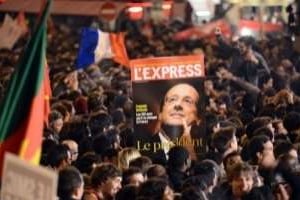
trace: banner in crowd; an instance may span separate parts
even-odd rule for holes
[[[222,33],[225,37],[230,37],[232,34],[230,23],[224,19],[220,19],[220,20],[213,21],[205,24],[201,26],[198,26],[187,29],[177,33],[174,35],[174,39],[179,41],[182,40],[186,40],[191,38],[196,39],[205,39],[209,40],[213,38],[215,38],[215,29],[216,27],[220,28],[220,29]],[[280,32],[284,29],[283,28],[282,24],[278,24],[268,23],[266,22],[262,23],[257,21],[247,20],[239,20],[238,24],[237,25],[238,32],[242,35],[244,34],[242,34],[244,30],[248,30],[249,33],[254,35],[254,34],[259,32],[261,31],[264,33]]]
[[[55,171],[39,166],[35,166],[25,161],[10,153],[6,153],[4,163],[2,181],[1,195],[1,199],[8,200],[16,199],[21,200],[32,200],[36,199],[45,200],[56,200],[58,175]]]
[[[0,28],[0,49],[12,49],[14,45],[18,40],[21,36],[23,32],[23,30],[21,26],[19,26],[18,22],[12,18],[7,14],[6,14],[2,25]]]
[[[205,151],[204,146],[205,138],[203,114],[204,104],[203,79],[205,74],[204,65],[204,55],[192,55],[190,56],[163,57],[132,60],[130,63],[133,94],[134,112],[134,133],[137,147],[141,152],[150,157],[155,161],[160,162],[164,157],[170,148],[175,145],[180,146],[185,146],[195,159],[196,154]]]

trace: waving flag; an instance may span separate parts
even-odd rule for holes
[[[117,62],[129,68],[127,53],[125,48],[124,39],[124,33],[112,33],[104,32],[98,29],[88,28],[83,28],[81,35],[81,39],[80,44],[79,51],[76,62],[76,66],[78,69],[87,67],[94,63],[99,63],[102,59],[107,58],[111,58]]]
[[[35,164],[39,163],[43,131],[44,118],[45,94],[44,78],[46,47],[46,20],[49,13],[51,0],[48,0],[42,12],[38,25],[26,47],[15,72],[12,77],[3,101],[0,107],[0,169],[3,165],[4,152],[11,152],[19,155],[23,159]]]

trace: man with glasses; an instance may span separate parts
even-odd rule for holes
[[[68,139],[69,140],[64,140],[63,139],[62,144],[68,146],[70,150],[71,157],[72,163],[76,161],[78,157],[78,145],[74,140]]]

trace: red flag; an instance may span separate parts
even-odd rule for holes
[[[51,86],[50,82],[49,73],[48,63],[46,61],[44,72],[44,102],[45,100],[44,109],[44,121],[48,126],[48,116],[51,111],[50,102],[50,100],[52,96]]]

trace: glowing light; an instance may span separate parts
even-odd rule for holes
[[[167,10],[171,9],[172,5],[171,7],[171,4],[163,4],[162,8],[165,10]]]
[[[143,8],[141,7],[132,7],[128,8],[128,11],[132,13],[138,13],[143,11]]]
[[[203,11],[197,11],[195,14],[200,17],[209,16],[211,15],[210,11],[206,11],[202,10]]]
[[[249,36],[253,35],[252,31],[250,29],[246,28],[242,28],[240,32],[240,35],[243,36]]]

